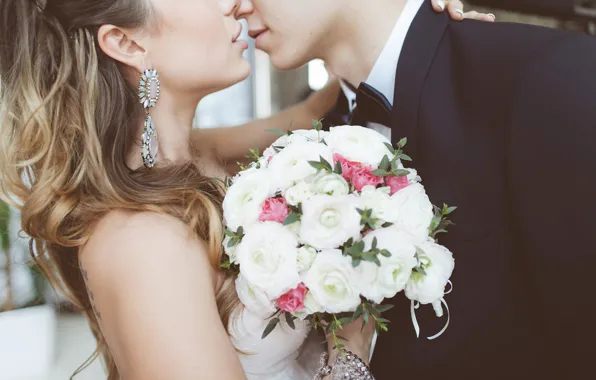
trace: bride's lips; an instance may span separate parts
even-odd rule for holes
[[[257,48],[261,48],[263,38],[267,33],[269,31],[267,27],[262,29],[254,30],[249,30],[249,36],[254,39],[255,39],[255,43]]]
[[[247,49],[248,47],[248,42],[239,39],[242,33],[242,25],[240,24],[238,24],[238,26],[237,30],[235,34],[232,38],[232,43],[240,45],[243,49]]]

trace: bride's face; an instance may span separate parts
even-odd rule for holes
[[[246,78],[250,71],[250,65],[242,56],[248,44],[244,41],[236,40],[241,31],[241,25],[234,17],[235,13],[241,5],[241,0],[150,0],[155,14],[154,21],[156,25],[149,25],[145,46],[147,53],[147,59],[152,67],[158,70],[163,86],[177,92],[211,92],[228,87]]]

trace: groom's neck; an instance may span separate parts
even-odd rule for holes
[[[322,58],[327,64],[332,73],[357,87],[362,82],[366,80],[385,45],[404,7],[407,0],[376,0],[372,1],[352,0],[343,0],[347,3],[343,10],[343,17],[339,17],[341,25],[337,26],[329,37],[326,51],[321,54]]]

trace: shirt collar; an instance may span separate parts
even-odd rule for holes
[[[381,52],[368,77],[366,83],[381,93],[386,97],[390,104],[393,104],[396,71],[400,56],[407,33],[424,0],[407,0],[405,6],[400,15],[393,30],[392,31],[386,44]],[[355,106],[355,102],[356,94],[350,86],[342,80],[340,80],[340,85],[344,94],[348,100],[351,112]]]

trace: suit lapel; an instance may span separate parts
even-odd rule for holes
[[[405,151],[416,159],[417,145],[416,136],[418,120],[418,110],[423,88],[427,74],[432,64],[433,58],[447,27],[449,20],[448,14],[442,13],[436,13],[432,8],[430,1],[426,1],[422,6],[411,26],[406,37],[396,72],[395,88],[392,115],[392,143],[396,144],[402,137],[407,137],[409,141]]]

